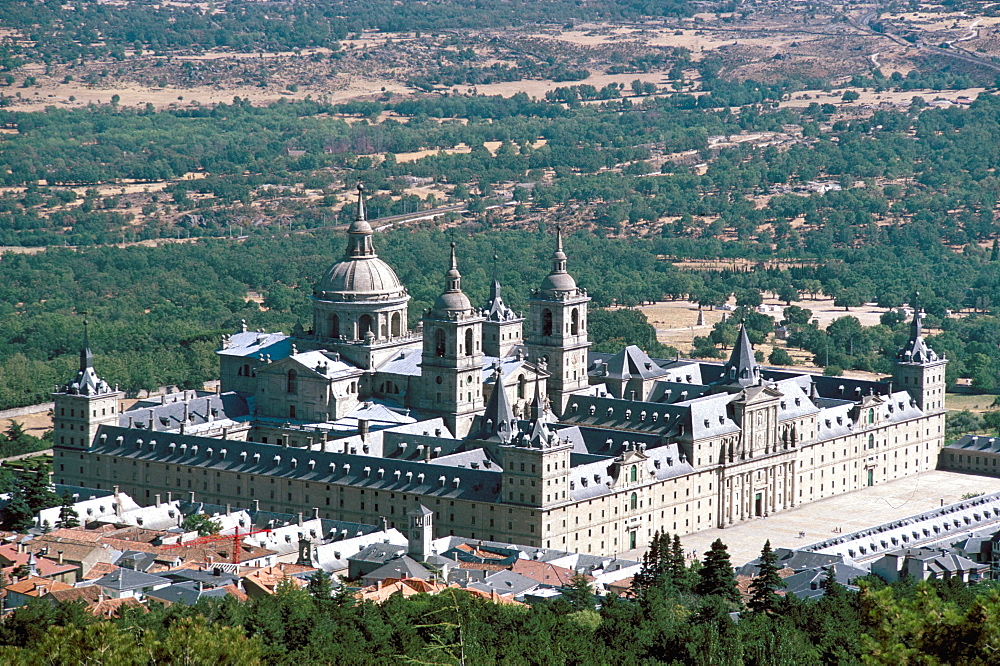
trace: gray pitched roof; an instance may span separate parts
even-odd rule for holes
[[[658,365],[643,351],[635,345],[629,345],[607,360],[607,377],[624,380],[635,378],[648,379],[660,377],[668,373]]]
[[[486,592],[495,592],[499,594],[518,596],[536,589],[540,585],[539,581],[508,570],[503,570],[487,576],[482,582],[472,583],[468,587]]]
[[[755,359],[753,349],[748,337],[745,324],[741,324],[738,337],[731,354],[729,361],[725,364],[723,377],[719,380],[719,384],[747,387],[759,384],[761,380],[761,373],[760,368]]]
[[[475,469],[436,464],[434,460],[425,462],[375,457],[357,454],[336,453],[328,450],[287,448],[274,444],[208,438],[174,433],[150,433],[146,431],[101,425],[90,452],[100,455],[112,455],[133,460],[147,460],[282,478],[295,478],[324,483],[351,485],[356,487],[391,490],[454,499],[494,501],[498,498],[501,484],[501,473],[495,469]],[[399,428],[413,428],[420,424],[407,424]]]
[[[496,366],[493,378],[493,389],[482,416],[477,418],[478,430],[475,436],[480,439],[495,439],[506,443],[514,436],[517,426],[517,421],[502,382],[500,366]]]
[[[388,578],[417,578],[425,580],[429,580],[433,574],[430,571],[415,560],[406,555],[392,560],[380,567],[362,577],[366,581],[384,580]]]
[[[230,593],[221,587],[208,589],[200,588],[197,582],[191,581],[173,584],[167,587],[149,592],[144,595],[149,598],[165,601],[171,603],[178,603],[189,606],[193,605],[203,598],[224,598]]]
[[[172,582],[166,578],[126,568],[120,568],[92,582],[94,584],[109,589],[119,591],[134,590],[159,585],[168,585]]]
[[[376,543],[368,546],[346,559],[349,561],[383,564],[399,557],[407,552],[407,547],[385,543]]]
[[[896,361],[907,363],[926,363],[939,361],[939,357],[926,343],[922,335],[921,317],[923,316],[919,309],[917,301],[918,294],[914,294],[913,305],[914,312],[909,340],[897,354]]]

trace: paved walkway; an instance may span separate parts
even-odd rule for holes
[[[765,541],[770,539],[772,547],[798,548],[830,538],[838,528],[845,534],[916,514],[959,501],[965,493],[990,493],[1000,491],[1000,478],[995,478],[941,471],[929,471],[918,475],[865,488],[855,492],[810,503],[768,517],[737,524],[725,529],[712,529],[681,537],[686,552],[696,551],[700,559],[716,538],[720,539],[727,545],[734,567],[758,557]],[[639,560],[644,551],[638,549],[622,553],[622,557]]]

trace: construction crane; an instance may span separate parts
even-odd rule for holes
[[[241,550],[240,546],[241,540],[254,535],[262,533],[270,533],[272,528],[267,528],[255,530],[251,530],[241,533],[238,525],[232,535],[212,535],[201,537],[192,540],[161,546],[167,549],[203,545],[225,540],[232,539],[233,543],[233,563],[238,566],[240,564]]]

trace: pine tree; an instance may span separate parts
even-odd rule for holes
[[[79,526],[80,522],[77,514],[73,507],[75,503],[72,497],[69,493],[63,493],[58,519],[55,524],[55,528],[70,528]]]
[[[740,595],[734,577],[734,573],[727,548],[720,538],[712,543],[710,550],[705,553],[704,564],[699,571],[699,581],[696,589],[697,593],[703,596],[714,595],[719,596],[728,601],[736,603],[740,602]]]
[[[751,597],[748,603],[748,608],[756,613],[774,613],[780,598],[776,593],[777,590],[785,587],[785,583],[778,574],[777,556],[772,550],[768,539],[762,550],[758,570],[758,574],[751,583],[750,588]]]
[[[307,585],[307,590],[314,599],[321,601],[327,601],[332,598],[333,590],[331,575],[322,569],[318,569],[310,579]]]
[[[673,583],[678,589],[683,590],[687,589],[687,572],[686,563],[681,542],[679,535],[675,534],[669,546],[670,553],[668,569],[670,578]]]
[[[1000,240],[994,239],[992,247],[991,255],[990,260],[995,263],[1000,257]]]

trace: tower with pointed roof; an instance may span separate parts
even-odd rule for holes
[[[547,382],[550,404],[557,413],[562,414],[568,395],[586,388],[589,383],[587,372],[589,341],[587,333],[587,305],[590,300],[585,289],[580,288],[566,269],[567,257],[563,250],[562,230],[557,228],[556,247],[552,257],[552,269],[529,300],[530,314],[530,326],[527,344],[530,360],[543,363],[550,376]]]
[[[469,432],[474,418],[483,408],[483,369],[482,326],[484,318],[478,309],[473,307],[461,288],[461,275],[458,269],[454,243],[451,243],[450,268],[445,275],[445,289],[423,318],[423,346],[421,366],[422,407],[425,412],[441,415],[456,436],[463,437]]]
[[[729,359],[723,368],[724,374],[716,384],[737,390],[760,385],[762,380],[760,367],[755,359],[754,352],[747,333],[745,322],[741,322],[739,333]]]
[[[501,285],[495,277],[491,283],[489,299],[485,309],[486,320],[483,325],[483,345],[484,353],[490,356],[503,357],[510,355],[513,349],[523,343],[523,318],[519,316],[509,307],[505,304],[501,296]]]
[[[81,348],[79,369],[75,377],[65,385],[57,387],[53,394],[54,405],[53,436],[57,448],[80,450],[89,448],[99,426],[104,424],[117,425],[120,405],[125,394],[111,386],[96,374],[89,342],[88,322],[84,320],[84,340]]]
[[[367,369],[391,355],[395,346],[413,341],[408,329],[408,304],[410,296],[393,269],[375,254],[372,238],[373,230],[367,219],[363,186],[359,183],[357,190],[356,216],[348,230],[348,242],[344,257],[327,270],[313,289],[313,331],[318,343],[342,353],[357,365]]]
[[[893,372],[893,381],[896,387],[907,391],[923,412],[942,412],[945,408],[946,367],[947,359],[941,358],[929,347],[923,337],[921,321],[922,315],[919,308],[919,294],[915,294],[912,305],[914,310],[909,339],[896,356]]]

